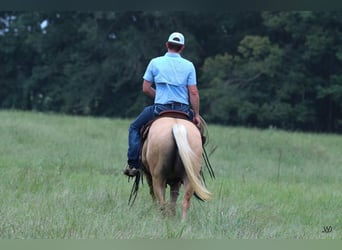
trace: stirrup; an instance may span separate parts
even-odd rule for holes
[[[132,177],[136,176],[139,171],[137,168],[133,167],[127,166],[125,170],[123,172],[126,176],[131,177]]]

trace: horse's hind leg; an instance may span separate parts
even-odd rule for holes
[[[176,214],[176,203],[179,195],[179,191],[181,184],[181,182],[175,182],[171,184],[170,185],[170,212],[172,216],[175,216]]]
[[[190,205],[190,200],[193,195],[194,191],[188,179],[185,179],[184,182],[184,194],[182,204],[182,221],[185,221],[188,209],[189,209]]]
[[[155,201],[156,199],[153,189],[153,186],[152,179],[151,175],[145,175],[146,177],[147,182],[149,186],[150,194],[153,200]]]
[[[159,206],[163,213],[165,209],[165,196],[166,182],[161,178],[154,177],[153,179],[152,177],[153,189],[154,195]]]

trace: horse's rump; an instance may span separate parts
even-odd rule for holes
[[[196,156],[201,156],[202,152],[202,145],[200,132],[193,123],[187,120],[167,117],[162,117],[152,123],[149,129],[149,132],[147,136],[147,141],[143,144],[142,155],[142,159],[144,166],[148,168],[149,172],[158,171],[150,168],[158,163],[162,166],[161,173],[165,178],[170,179],[177,177],[183,177],[185,173],[185,169],[183,168],[180,156],[178,153],[178,148],[175,140],[173,131],[174,129],[174,125],[183,125],[187,131],[191,131],[191,133],[187,135],[189,137],[189,145]],[[201,161],[200,157],[199,161]]]

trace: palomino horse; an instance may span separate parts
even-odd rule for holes
[[[175,215],[175,208],[181,184],[184,184],[184,195],[182,203],[182,219],[184,222],[188,210],[190,206],[190,200],[194,193],[201,200],[208,201],[211,197],[211,193],[206,189],[201,175],[202,155],[202,141],[199,129],[191,122],[187,120],[169,117],[161,117],[152,123],[147,137],[143,145],[142,152],[142,162],[145,168],[144,170],[146,178],[150,188],[150,193],[152,197],[160,206],[163,212],[171,212],[172,215]],[[165,194],[167,185],[170,185],[170,203],[166,204]]]

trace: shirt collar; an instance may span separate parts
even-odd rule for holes
[[[178,53],[170,52],[166,52],[165,56],[174,57],[180,57],[182,56]]]

